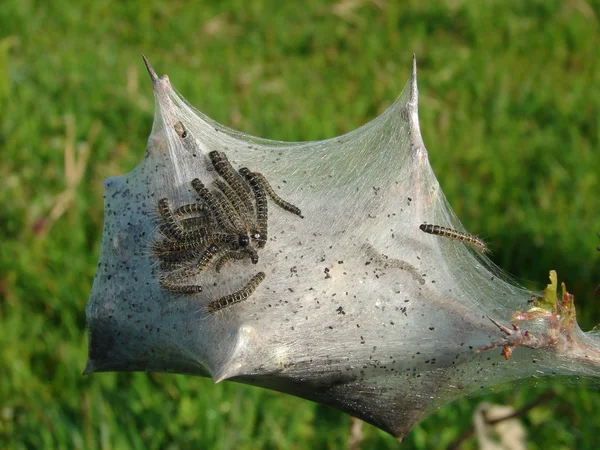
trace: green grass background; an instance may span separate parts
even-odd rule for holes
[[[349,434],[349,417],[328,408],[281,394],[228,382],[216,386],[208,379],[160,374],[99,374],[82,377],[87,347],[84,310],[96,267],[102,232],[102,179],[128,172],[141,160],[153,118],[153,95],[140,55],[144,51],[159,74],[168,73],[176,88],[197,108],[222,123],[251,134],[279,140],[315,140],[343,134],[373,119],[392,103],[408,79],[413,51],[418,55],[421,127],[433,167],[448,199],[467,228],[492,242],[495,262],[531,288],[542,288],[553,268],[576,297],[580,323],[585,331],[600,321],[599,299],[592,294],[600,278],[597,232],[600,228],[600,71],[600,2],[583,0],[398,2],[383,0],[306,1],[295,3],[231,0],[220,2],[66,1],[3,0],[0,11],[0,448],[170,449],[185,448],[250,449],[344,448]],[[554,385],[559,396],[525,415],[529,449],[597,448],[600,431],[600,390],[585,383],[562,382],[512,386],[448,405],[418,426],[405,440],[404,449],[444,448],[469,426],[473,410],[482,399],[521,407]],[[81,158],[87,145],[91,153],[80,181],[64,168],[65,150],[73,146]],[[362,449],[396,448],[394,438],[365,425]],[[53,210],[63,191],[65,211]],[[472,439],[463,448],[476,448]]]

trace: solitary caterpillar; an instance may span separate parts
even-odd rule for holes
[[[260,283],[264,280],[266,276],[264,272],[258,272],[242,289],[238,291],[220,298],[209,303],[207,306],[208,312],[215,312],[233,304],[238,303],[250,297]]]
[[[174,126],[174,128],[176,132],[180,137],[185,139],[186,138],[188,134],[183,125],[181,121],[178,121]]]
[[[453,240],[455,240],[466,243],[481,253],[486,253],[488,250],[487,246],[484,241],[477,237],[467,233],[461,232],[445,227],[437,225],[427,224],[424,223],[419,226],[420,230],[426,233],[434,235],[443,236]]]

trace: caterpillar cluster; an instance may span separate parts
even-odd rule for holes
[[[159,284],[165,290],[173,293],[190,295],[202,292],[202,287],[189,281],[213,264],[217,274],[229,263],[248,259],[255,265],[260,260],[257,251],[266,246],[268,233],[268,197],[281,208],[303,218],[300,209],[279,197],[262,174],[243,168],[236,172],[224,152],[212,151],[208,155],[212,165],[220,178],[214,181],[214,189],[209,189],[197,177],[190,182],[199,197],[198,202],[182,205],[173,210],[167,198],[160,198],[157,207],[159,226],[161,237],[152,244],[152,256],[158,261],[160,269]],[[264,272],[258,272],[238,291],[211,301],[207,307],[209,312],[217,311],[248,298],[265,278]],[[180,139],[190,140],[190,135],[179,121],[174,127]]]

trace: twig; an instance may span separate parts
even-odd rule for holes
[[[549,401],[556,396],[556,392],[551,389],[538,397],[538,398],[514,412],[506,416],[495,419],[489,420],[486,417],[486,423],[490,425],[494,425],[498,423],[509,419],[522,417],[530,410],[540,405]],[[459,450],[463,443],[471,437],[474,433],[474,425],[470,425],[457,440],[450,444],[447,448],[447,450]]]
[[[357,418],[351,416],[351,424],[350,435],[348,441],[348,450],[360,450],[360,445],[363,439],[362,430],[364,422]]]

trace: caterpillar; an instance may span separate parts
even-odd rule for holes
[[[196,203],[192,203],[190,204],[186,204],[181,206],[175,210],[174,215],[179,218],[184,216],[196,214],[206,214],[206,210],[204,205]]]
[[[178,121],[174,126],[174,128],[176,132],[180,137],[185,139],[186,138],[188,134],[183,125],[181,121]]]
[[[229,215],[215,193],[209,191],[200,180],[197,178],[191,181],[192,187],[193,187],[209,209],[213,213],[216,220],[219,225],[227,230],[227,231],[235,233],[237,231],[231,226]]]
[[[265,189],[259,178],[256,175],[256,173],[250,172],[249,168],[244,167],[238,172],[247,179],[255,195],[256,203],[256,215],[257,229],[251,232],[253,239],[257,240],[259,248],[263,248],[266,244],[267,235],[268,205]]]
[[[213,233],[182,241],[170,241],[166,240],[161,242],[155,242],[152,247],[153,253],[158,259],[165,259],[165,255],[180,253],[199,249],[208,245],[217,243],[230,244],[235,244],[237,236],[224,233]]]
[[[188,266],[183,270],[179,272],[174,273],[171,275],[172,279],[182,279],[191,277],[197,275],[205,269],[210,263],[213,258],[217,253],[220,249],[215,245],[211,243],[205,250],[198,259],[194,261],[193,265]]]
[[[300,209],[288,202],[282,199],[274,190],[263,175],[260,173],[255,172],[253,174],[263,186],[266,192],[277,205],[283,209],[294,214],[299,216],[301,218],[305,218],[302,214]]]
[[[160,226],[160,229],[165,236],[170,239],[179,240],[183,241],[196,239],[198,233],[202,234],[206,234],[207,230],[190,229],[188,222],[184,228],[180,222],[179,224],[169,206],[167,198],[161,198],[158,203],[158,211],[162,222]],[[184,205],[184,209],[191,205]],[[197,224],[197,218],[194,223]],[[177,211],[181,209],[180,207]]]
[[[255,249],[250,246],[247,247],[243,248],[236,251],[231,250],[226,252],[225,254],[218,259],[215,265],[215,272],[219,273],[225,264],[231,260],[242,260],[248,256],[253,264],[257,264],[259,258],[257,253]]]
[[[241,290],[212,301],[207,306],[208,312],[215,312],[225,308],[236,303],[238,303],[249,298],[266,276],[264,272],[258,272]]]
[[[153,257],[160,262],[160,266],[162,270],[168,270],[169,267],[173,267],[179,265],[186,264],[184,263],[192,261],[198,257],[198,251],[194,249],[190,250],[174,251],[165,251],[162,247],[158,251],[153,245]]]
[[[220,191],[215,191],[213,195],[214,195],[218,203],[219,203],[227,218],[230,226],[230,231],[234,234],[238,235],[239,239],[239,243],[241,246],[245,246],[249,244],[249,239],[246,234],[246,226],[244,221],[235,208],[225,195]]]
[[[178,269],[185,265],[185,267],[181,270],[167,274],[161,274],[159,281],[160,286],[169,292],[181,294],[190,294],[202,292],[202,287],[198,285],[182,285],[177,282],[196,275],[204,270],[219,250],[217,246],[213,244],[208,246],[202,254],[198,258],[193,261],[193,265],[182,263],[178,264],[169,262],[165,263],[161,263],[161,270]]]
[[[188,233],[193,232],[202,236],[209,234],[214,232],[212,225],[206,218],[198,216],[199,217],[191,217],[185,218],[180,220],[180,226]]]
[[[486,253],[488,250],[487,246],[483,240],[473,235],[466,233],[457,231],[446,227],[424,223],[419,226],[420,230],[426,233],[445,237],[465,243],[482,253]]]
[[[251,196],[252,190],[244,178],[234,170],[226,156],[223,152],[213,151],[208,154],[213,166],[219,175],[221,175],[236,193],[243,202],[246,207],[251,214],[254,214],[254,208]]]
[[[168,199],[166,198],[161,198],[158,202],[158,212],[162,222],[160,226],[161,231],[167,236],[171,238],[179,238],[184,232],[178,224],[173,215],[169,206]]]
[[[161,271],[166,272],[172,272],[182,268],[188,265],[192,262],[197,258],[196,252],[191,254],[180,254],[185,256],[178,259],[169,259],[160,261],[159,267]]]
[[[160,286],[165,290],[172,293],[179,294],[184,294],[188,295],[202,292],[202,286],[198,285],[180,285],[176,283],[167,276],[161,276],[159,280]]]
[[[250,226],[255,225],[254,220],[254,215],[255,213],[254,208],[250,211],[246,206],[240,197],[235,190],[231,188],[228,184],[220,180],[215,180],[214,183],[217,188],[221,191],[230,202],[233,206],[236,212],[237,212],[244,222],[244,227],[248,232]]]

